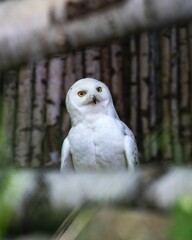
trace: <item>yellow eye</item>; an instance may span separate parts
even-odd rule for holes
[[[79,97],[82,97],[86,95],[86,92],[84,91],[80,91],[77,93]]]
[[[102,92],[102,88],[101,87],[97,87],[97,91],[100,92]]]

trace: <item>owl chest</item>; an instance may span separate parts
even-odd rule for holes
[[[69,135],[69,139],[72,144],[70,144],[73,157],[77,165],[90,165],[90,167],[98,167],[107,165],[111,165],[114,160],[114,156],[117,161],[121,158],[122,160],[123,152],[123,134],[113,121],[104,121],[102,118],[102,121],[95,121],[90,124],[86,124],[86,126],[83,124],[71,130]]]

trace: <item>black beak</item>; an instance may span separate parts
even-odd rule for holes
[[[97,99],[95,96],[95,94],[93,97],[93,101],[96,105]]]

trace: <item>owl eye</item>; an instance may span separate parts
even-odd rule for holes
[[[97,91],[100,92],[102,92],[102,88],[101,87],[97,87]]]
[[[80,91],[77,93],[79,97],[82,97],[86,95],[86,92],[84,91]]]

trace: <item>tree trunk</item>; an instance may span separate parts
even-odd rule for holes
[[[159,141],[158,136],[158,132],[160,131],[159,126],[157,126],[157,80],[156,65],[157,67],[157,35],[156,33],[152,33],[150,36],[150,48],[149,46],[150,52],[150,58],[149,62],[150,66],[150,132],[151,130],[150,139],[150,145],[151,155],[152,159],[156,159],[158,150]]]
[[[112,90],[114,101],[115,107],[121,119],[124,121],[125,116],[124,115],[124,106],[123,101],[124,103],[123,92],[123,63],[122,52],[122,48],[119,44],[115,44],[115,43],[111,45],[111,50],[112,68],[112,74],[111,78]]]
[[[7,149],[2,149],[5,153],[6,157],[7,157],[13,161],[14,159],[14,143],[15,133],[16,115],[17,107],[16,109],[17,95],[17,89],[18,75],[16,71],[11,71],[4,74],[3,100],[3,111],[2,117],[3,115],[2,124],[2,128],[0,131],[4,129],[3,135],[5,135],[5,141],[6,143],[5,148]]]
[[[172,128],[172,132],[173,142],[172,140],[173,148],[174,160],[176,163],[180,163],[182,158],[182,153],[181,140],[179,136],[179,89],[178,80],[179,82],[178,69],[179,50],[178,47],[177,28],[173,28],[172,30],[171,37],[171,58],[172,62],[171,67],[171,109],[172,125],[171,123]]]
[[[137,129],[137,120],[138,114],[137,110],[138,106],[138,100],[137,87],[138,69],[138,62],[136,48],[136,39],[133,37],[131,37],[130,44],[130,51],[131,61],[130,80],[131,78],[130,85],[130,89],[131,87],[130,94],[131,97],[130,102],[130,115],[131,127],[136,137],[136,139],[138,134]]]
[[[30,160],[30,150],[31,132],[31,128],[32,106],[32,71],[33,67],[31,66],[27,66],[29,67],[22,68],[19,73],[18,90],[17,116],[16,134],[15,145],[15,154],[16,164],[18,164],[22,166],[25,166],[29,164]]]
[[[86,67],[85,72],[86,77],[89,77],[94,78],[98,80],[100,80],[101,75],[100,70],[100,53],[99,48],[98,48],[94,47],[96,48],[87,49],[85,52],[85,63]]]
[[[186,29],[185,27],[181,27],[180,29],[179,27],[179,39],[180,59],[180,71],[181,91],[181,101],[180,105],[181,123],[181,136],[183,140],[184,154],[183,158],[184,162],[191,160],[189,159],[191,151],[191,130],[190,126],[191,122],[190,115],[189,97],[190,93],[189,76],[189,65],[188,52],[189,50],[187,44],[187,34]]]
[[[60,110],[61,98],[61,94],[63,67],[63,61],[60,59],[55,59],[57,58],[50,60],[49,67],[48,78],[47,97],[46,101],[47,103],[46,110],[46,114],[47,136],[47,140],[49,157],[52,163],[58,162],[59,158],[58,146],[59,142],[58,140],[59,136],[59,132],[58,119]]]
[[[149,34],[145,33],[140,36],[140,81],[141,97],[140,95],[141,101],[141,119],[142,127],[143,145],[142,143],[143,151],[143,156],[145,160],[149,160],[150,156],[150,137],[149,139],[150,132],[149,128],[150,124],[149,119],[150,116],[149,111],[149,93],[150,89],[149,72],[149,40],[148,35]]]
[[[66,54],[65,67],[65,74],[64,78],[63,91],[64,101],[65,103],[66,95],[67,93],[72,84],[74,83],[76,79],[75,64],[76,61],[75,56],[74,54],[68,54],[67,56]],[[65,104],[64,103],[64,107],[62,115],[62,127],[63,137],[64,139],[67,135],[71,125],[70,118],[67,112]]]
[[[188,26],[188,41],[189,57],[189,73],[190,89],[190,93],[192,92],[192,25],[191,22]],[[189,95],[190,112],[190,116],[191,115],[190,119],[192,120],[192,94],[190,94]],[[191,148],[190,158],[192,159],[192,150]],[[191,137],[190,141],[192,142],[192,135],[191,133]],[[192,124],[191,126],[191,132],[192,130]]]
[[[0,186],[3,190],[0,197],[3,208],[1,210],[7,218],[7,227],[17,230],[26,231],[32,231],[37,230],[37,225],[39,230],[50,231],[50,228],[56,221],[57,225],[65,218],[69,210],[78,210],[82,207],[94,208],[104,206],[115,206],[121,208],[123,206],[138,208],[146,211],[147,209],[167,210],[171,210],[176,203],[180,202],[180,206],[184,204],[189,198],[183,196],[190,196],[192,192],[191,177],[192,173],[192,169],[188,167],[176,168],[163,168],[159,166],[156,168],[146,168],[136,172],[104,173],[93,173],[89,172],[81,173],[60,174],[58,171],[16,170],[1,171],[0,174],[5,178],[0,182]],[[1,214],[1,227],[4,222]]]
[[[106,46],[101,48],[101,80],[107,85],[110,90],[111,90],[111,58],[110,47],[108,46]]]
[[[0,39],[0,56],[1,62],[0,69],[4,69],[8,67],[44,57],[51,56],[93,45],[105,43],[115,39],[119,39],[132,33],[148,29],[156,29],[162,26],[192,19],[191,13],[192,5],[191,0],[185,0],[153,1],[149,2],[144,0],[108,0],[110,1],[91,0],[85,3],[85,0],[79,0],[71,2],[70,0],[23,0],[16,3],[15,1],[1,1],[0,6],[0,20],[1,24]],[[4,13],[9,12],[9,14]]]
[[[77,80],[82,79],[84,74],[84,68],[83,57],[83,53],[82,51],[78,51],[77,53],[76,51],[74,58],[75,58],[74,60],[74,64],[75,80]]]
[[[45,123],[44,125],[45,118],[45,97],[47,81],[47,72],[46,63],[47,62],[43,61],[36,65],[35,72],[35,76],[34,83],[35,81],[34,90],[34,95],[32,123],[32,137],[31,141],[32,149],[31,166],[38,166],[42,164],[43,162],[43,142],[45,135]]]
[[[169,161],[172,159],[171,142],[170,120],[170,78],[171,80],[170,73],[170,65],[171,61],[170,56],[170,30],[165,29],[167,30],[161,32],[160,35],[160,54],[161,64],[160,62],[161,69],[160,76],[162,87],[162,94],[161,92],[162,98],[162,104],[163,116],[162,121],[163,119],[162,125],[163,129],[162,140],[162,146],[163,158],[165,161]]]

